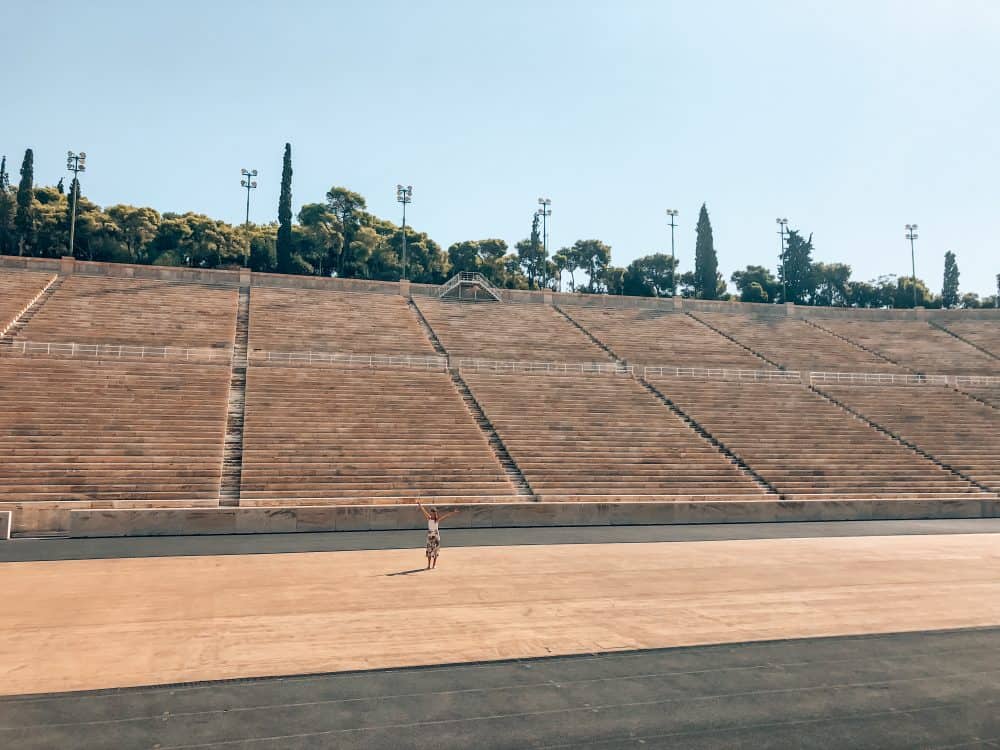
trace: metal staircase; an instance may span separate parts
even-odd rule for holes
[[[477,272],[459,272],[445,283],[441,288],[438,294],[438,298],[444,300],[453,300],[475,302],[502,302],[500,291],[484,276]]]

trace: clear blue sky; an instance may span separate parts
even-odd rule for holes
[[[963,291],[992,294],[1000,264],[998,181],[1000,170],[1000,3],[990,0],[703,2],[459,2],[320,2],[6,2],[2,19],[4,101],[0,145],[16,172],[25,146],[35,148],[37,181],[52,184],[62,175],[66,149],[85,150],[90,158],[83,190],[99,204],[129,203],[241,221],[240,167],[261,171],[251,213],[256,222],[275,218],[283,143],[293,142],[295,206],[320,200],[332,184],[362,192],[374,212],[398,221],[394,184],[413,184],[412,223],[446,247],[457,240],[499,236],[512,243],[527,235],[538,195],[551,196],[550,250],[592,236],[610,243],[615,265],[670,246],[663,209],[679,208],[678,252],[684,269],[691,268],[697,209],[707,201],[723,274],[750,263],[776,266],[776,216],[815,236],[816,260],[849,262],[859,279],[910,271],[903,224],[919,222],[917,273],[940,292],[944,251],[957,251]]]

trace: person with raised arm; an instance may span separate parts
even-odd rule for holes
[[[448,513],[442,515],[438,513],[437,509],[431,506],[430,510],[426,509],[418,500],[417,504],[427,521],[428,526],[426,547],[427,569],[431,569],[436,568],[441,542],[440,523],[447,518],[458,513],[460,510],[454,510]]]

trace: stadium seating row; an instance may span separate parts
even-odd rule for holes
[[[469,410],[447,372],[410,369],[250,367],[245,387],[240,505],[403,503],[422,498],[484,502],[513,499],[517,493],[487,440],[493,430],[538,498],[551,501],[796,499],[985,497],[1000,490],[1000,443],[996,442],[1000,388],[982,384],[944,386],[809,386],[777,382],[737,383],[665,376],[650,381],[667,403],[633,377],[604,375],[506,375],[469,371],[462,374],[488,423]],[[20,357],[0,348],[0,509],[208,505],[218,503],[230,376],[229,364],[185,365]],[[882,372],[935,371],[935,351],[953,372],[996,373],[996,321],[949,323],[951,333],[923,322],[807,321],[739,314],[546,306],[541,304],[453,303],[417,298],[418,309],[456,365],[461,358],[610,363],[610,356],[593,338],[630,363],[771,371],[781,368]],[[137,344],[230,350],[236,329],[237,290],[194,284],[63,275],[15,334],[16,340]],[[256,288],[250,294],[250,350],[432,355],[435,351],[405,299],[390,295]],[[53,276],[0,270],[0,318],[17,316]],[[39,513],[33,530],[58,530],[59,522]],[[30,530],[21,512],[14,530]]]

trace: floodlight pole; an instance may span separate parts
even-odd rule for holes
[[[71,184],[71,220],[69,242],[69,255],[75,257],[74,249],[75,239],[75,224],[77,209],[79,187],[78,174],[86,170],[86,153],[82,152],[75,154],[70,150],[67,155],[67,169],[74,173],[74,178]]]
[[[911,248],[911,277],[913,288],[913,294],[914,308],[916,308],[918,300],[917,295],[915,265],[915,257],[914,242],[918,237],[917,230],[919,225],[915,224],[905,224],[906,233],[905,237],[909,240]]]
[[[551,199],[539,197],[538,202],[540,208],[535,214],[542,216],[543,228],[543,254],[546,260],[548,256],[547,247],[547,218],[551,213],[550,204],[551,206]],[[542,274],[543,280],[545,277],[545,273],[543,269]]]
[[[779,225],[780,245],[780,254],[782,282],[782,303],[787,303],[787,285],[785,259],[785,232],[788,222],[787,218],[777,218],[775,222]]]
[[[249,216],[250,204],[250,196],[251,190],[257,188],[258,183],[251,178],[258,176],[257,169],[248,170],[243,168],[240,174],[244,177],[241,180],[241,186],[245,188],[247,193],[246,202],[246,209],[245,228],[247,232],[247,248],[244,255],[244,266],[249,266],[249,261],[248,257],[250,240],[249,234],[250,226]]]
[[[675,218],[679,212],[675,209],[667,209],[666,214],[670,217],[671,239],[671,296],[676,297],[676,270],[675,247]]]
[[[403,258],[402,279],[406,281],[408,270],[408,263],[406,239],[405,228],[406,230],[406,205],[412,202],[412,186],[408,185],[404,187],[403,185],[397,183],[397,201],[402,204],[402,254]]]

